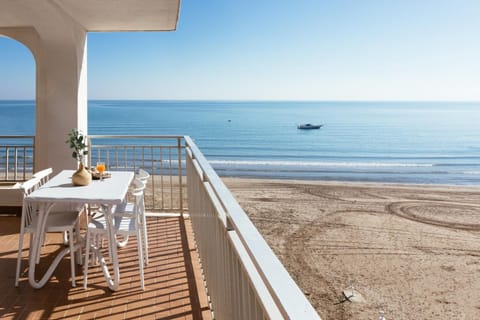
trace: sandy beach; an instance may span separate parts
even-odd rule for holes
[[[224,181],[295,280],[299,285],[323,319],[378,319],[379,311],[384,310],[386,319],[480,319],[480,187],[469,187],[418,185],[391,185],[379,184],[224,178]],[[349,286],[350,281],[366,301],[362,303],[353,303],[345,299],[342,291]]]

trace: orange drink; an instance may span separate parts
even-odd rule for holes
[[[101,174],[103,174],[103,173],[105,170],[105,164],[102,162],[98,162],[96,166],[97,171]]]
[[[96,166],[96,170],[100,173],[100,179],[103,180],[103,173],[105,170],[105,163],[103,162],[97,162]]]

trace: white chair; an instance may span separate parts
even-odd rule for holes
[[[132,211],[116,211],[113,215],[114,230],[116,235],[120,235],[124,237],[136,236],[139,259],[139,265],[141,281],[141,287],[144,291],[144,273],[143,269],[144,265],[143,246],[143,234],[142,236],[143,228],[142,224],[143,198],[145,184],[136,178],[133,183],[134,187],[130,194],[135,198]],[[100,215],[100,216],[92,218],[87,227],[86,242],[86,251],[84,267],[84,288],[87,289],[88,269],[90,254],[90,247],[93,245],[97,250],[103,240],[107,235],[107,227],[105,215]],[[116,244],[109,244],[109,251],[111,245],[118,245]],[[94,255],[92,261],[97,260]]]
[[[32,178],[37,178],[41,181],[40,182],[38,186],[40,186],[44,184],[49,181],[50,177],[50,176],[53,172],[53,169],[51,168],[46,168],[48,169],[44,169],[33,174]],[[66,232],[64,232],[64,244],[67,245],[69,241],[68,238],[68,233]]]
[[[144,252],[145,264],[149,264],[148,253],[148,237],[146,217],[145,213],[144,200],[142,202],[142,211],[141,209],[142,214],[143,240],[142,238]],[[140,168],[138,172],[135,176],[135,178],[143,182],[146,186],[149,179],[150,175],[145,169]],[[128,212],[132,213],[134,205],[131,203],[126,202],[120,206],[115,208],[116,212]],[[123,240],[118,242],[118,247],[124,247],[128,242],[128,237],[125,237]]]
[[[144,201],[144,197],[143,196],[141,212],[142,212],[143,236],[144,254],[145,259],[145,263],[148,264],[149,263],[148,244],[148,237],[147,226]],[[142,181],[145,185],[146,186],[148,181],[150,177],[150,174],[145,170],[141,168],[140,168],[136,177],[138,180]],[[131,204],[127,204],[126,208],[125,206],[125,211],[130,211],[130,213],[133,209],[133,206]]]
[[[145,170],[140,168],[137,175],[136,174],[136,178],[140,180],[146,184],[147,184],[148,179],[150,178],[150,174]]]
[[[49,181],[50,177],[50,176],[53,172],[53,169],[51,168],[46,168],[48,169],[44,169],[33,174],[32,178],[38,178],[40,181],[39,187],[40,186],[44,184]],[[68,236],[67,232],[64,232],[64,244],[68,244]]]
[[[58,206],[51,209],[46,222],[45,229],[45,233],[68,233],[69,244],[70,248],[72,286],[75,287],[75,282],[74,233],[80,242],[79,214],[82,208],[59,208]],[[21,187],[23,190],[24,198],[22,210],[20,235],[19,236],[19,245],[16,271],[15,286],[18,287],[20,272],[24,237],[26,233],[30,233],[30,251],[33,246],[33,234],[36,230],[38,219],[37,209],[30,203],[25,201],[25,197],[41,186],[46,179],[40,175],[23,183]],[[35,258],[37,264],[40,258],[40,251]],[[43,235],[39,240],[42,245],[44,241]],[[78,255],[81,262],[81,255]]]

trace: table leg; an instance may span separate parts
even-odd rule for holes
[[[112,205],[104,205],[105,216],[107,227],[108,240],[108,244],[110,252],[110,256],[112,261],[113,267],[113,279],[111,276],[108,269],[105,259],[98,248],[92,248],[95,252],[100,258],[100,264],[102,269],[109,288],[113,291],[118,290],[120,279],[119,265],[117,248],[117,244],[114,227],[113,218]]]
[[[64,249],[57,255],[52,263],[38,283],[35,279],[35,274],[36,260],[33,255],[30,256],[29,265],[30,263],[29,270],[29,282],[32,287],[36,289],[42,288],[48,281],[51,277],[56,268],[63,258],[66,255],[70,253],[70,247]],[[80,244],[75,245],[75,250],[79,250],[81,246]]]
[[[63,258],[63,257],[71,252],[69,247],[62,250],[56,257],[48,269],[39,281],[35,281],[35,273],[36,265],[39,261],[41,248],[43,244],[45,233],[46,222],[50,211],[54,205],[54,203],[42,203],[38,205],[38,218],[35,232],[31,234],[31,243],[29,259],[29,282],[32,287],[36,289],[42,288],[48,281],[51,277],[56,268]],[[80,250],[81,244],[77,243],[74,247],[74,251]]]

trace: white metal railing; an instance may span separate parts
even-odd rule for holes
[[[10,181],[8,182],[24,181],[28,179],[32,174],[34,162],[35,136],[0,136],[0,181]]]
[[[129,170],[137,172],[138,168],[143,168],[151,174],[150,180],[147,186],[145,197],[146,208],[150,210],[160,210],[164,212],[177,212],[182,213],[186,210],[185,189],[186,189],[184,173],[184,153],[183,136],[136,136],[114,135],[91,135],[86,138],[89,147],[88,160],[88,166],[95,166],[96,162],[101,161],[105,162],[107,170],[113,171],[124,170]]]
[[[209,295],[212,305],[215,319],[239,319],[321,319],[312,306],[245,213],[199,150],[190,137],[185,137],[186,149],[186,162],[189,212]]]

